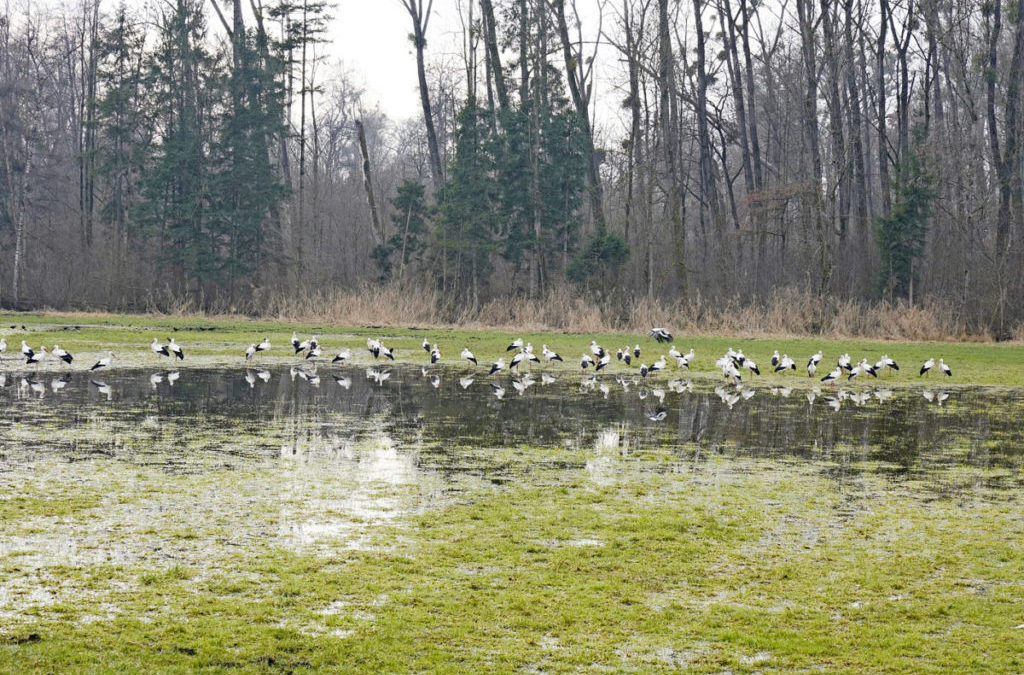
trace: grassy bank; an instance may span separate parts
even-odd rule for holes
[[[288,346],[293,329],[303,338],[317,334],[324,349],[324,361],[329,361],[338,348],[352,347],[358,364],[372,361],[364,349],[366,337],[383,336],[399,360],[427,363],[429,359],[420,346],[424,338],[440,345],[445,362],[463,364],[458,355],[464,345],[475,353],[481,365],[507,354],[505,349],[511,339],[520,336],[534,345],[536,353],[544,343],[560,353],[566,362],[561,369],[578,371],[578,360],[593,338],[607,348],[640,344],[643,362],[649,363],[668,350],[644,334],[632,333],[604,333],[584,334],[545,332],[512,333],[490,330],[429,329],[413,327],[354,327],[241,319],[120,315],[45,314],[0,314],[0,336],[6,337],[9,347],[2,367],[12,369],[24,361],[17,355],[22,338],[34,348],[56,344],[78,356],[73,368],[86,368],[108,351],[114,351],[117,365],[169,367],[170,361],[153,356],[147,347],[154,336],[162,340],[172,336],[184,347],[188,356],[174,367],[205,366],[244,366],[243,352],[248,345],[268,336],[275,348],[259,358],[262,363],[298,363]],[[839,354],[848,352],[857,361],[862,355],[872,362],[885,352],[902,364],[900,373],[886,373],[880,381],[901,382],[922,382],[917,370],[926,359],[942,357],[954,370],[954,378],[942,378],[944,384],[966,384],[1024,386],[1024,345],[968,342],[921,342],[779,337],[727,337],[677,334],[675,344],[683,353],[692,347],[697,352],[690,369],[693,374],[716,375],[714,360],[732,345],[758,362],[764,375],[754,381],[809,383],[804,367],[809,356],[820,349],[825,353],[818,377],[828,371]],[[769,359],[775,348],[796,358],[797,371],[771,375]],[[613,364],[610,372],[631,372],[624,364]],[[52,361],[44,367],[56,370],[62,367]],[[928,380],[940,379],[934,370]]]
[[[244,365],[243,353],[248,345],[268,336],[275,348],[260,357],[262,363],[299,362],[288,345],[293,329],[303,338],[318,334],[327,362],[340,347],[352,347],[358,364],[372,361],[365,349],[365,338],[382,336],[400,361],[429,362],[421,346],[424,338],[440,345],[446,362],[461,364],[458,354],[465,345],[475,353],[481,365],[508,354],[505,348],[514,336],[533,343],[536,353],[544,343],[560,353],[567,362],[560,368],[578,371],[579,358],[593,339],[608,348],[640,344],[642,362],[649,363],[668,350],[647,336],[634,333],[606,333],[584,334],[541,332],[513,333],[489,330],[428,329],[413,327],[354,327],[242,319],[84,314],[0,314],[0,333],[9,344],[3,367],[12,368],[23,362],[17,352],[23,338],[34,348],[56,344],[78,356],[74,368],[87,367],[108,351],[114,351],[117,365],[168,367],[171,363],[152,355],[147,347],[152,339],[174,337],[188,355],[184,362],[174,362],[175,367]],[[675,345],[683,352],[692,347],[697,353],[690,372],[715,375],[714,361],[730,346],[739,349],[758,362],[764,375],[754,380],[808,382],[804,367],[809,356],[821,348],[825,355],[818,376],[825,374],[840,353],[848,352],[856,360],[863,356],[873,361],[885,352],[901,363],[900,373],[886,373],[882,380],[897,382],[921,382],[917,369],[926,359],[943,357],[955,372],[948,384],[1024,386],[1024,346],[1017,344],[851,340],[830,340],[821,338],[763,337],[754,338],[676,335]],[[775,348],[796,358],[798,370],[779,375],[770,375],[770,355]],[[630,372],[624,364],[614,364],[610,372]],[[59,365],[51,361],[44,367],[57,370]],[[939,379],[934,371],[928,379]]]

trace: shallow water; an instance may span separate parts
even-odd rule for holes
[[[384,369],[254,370],[113,371],[92,376],[3,372],[0,383],[0,508],[10,505],[0,526],[0,561],[10,576],[0,593],[0,623],[22,620],[32,609],[83,596],[84,589],[37,571],[53,566],[197,564],[230,557],[240,550],[278,546],[302,551],[386,547],[378,536],[388,525],[476,491],[557,480],[559,473],[581,472],[596,483],[614,482],[622,473],[700,471],[701,466],[733,462],[739,472],[754,466],[811,468],[843,484],[866,472],[913,485],[928,499],[1020,488],[1024,447],[1022,392],[1007,389],[887,387],[881,380],[840,389],[774,389],[757,384],[738,390],[704,379],[641,381],[608,375],[592,380],[562,373],[553,381],[469,376],[465,371],[398,366]]]
[[[466,372],[397,366],[388,368],[145,371],[115,370],[99,376],[7,373],[0,391],[2,471],[15,471],[28,454],[44,452],[69,458],[114,453],[131,438],[132,451],[120,459],[143,463],[151,453],[160,453],[168,471],[199,467],[220,457],[267,459],[300,452],[306,439],[315,437],[322,450],[384,433],[396,447],[416,445],[418,466],[446,474],[464,471],[457,449],[486,447],[583,448],[606,442],[609,430],[637,452],[650,449],[701,450],[762,457],[820,457],[840,449],[877,463],[867,469],[927,475],[930,468],[955,463],[1013,470],[1020,467],[1024,449],[1022,392],[1017,389],[886,387],[883,380],[838,388],[723,387],[713,380],[624,378],[611,375],[588,379],[562,373],[548,383],[537,373],[530,379],[468,376]],[[475,455],[470,471],[482,471]]]

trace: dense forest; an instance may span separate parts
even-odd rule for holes
[[[624,305],[635,300],[754,304],[790,294],[826,305],[849,300],[938,305],[959,322],[1007,337],[1024,317],[1024,110],[1024,0],[586,0],[591,11],[578,12],[584,0],[450,0],[464,27],[460,58],[434,59],[430,51],[432,0],[386,0],[406,7],[409,22],[386,29],[409,33],[424,115],[398,123],[372,103],[347,74],[326,60],[325,28],[345,15],[322,0],[164,0],[147,4],[73,0],[62,3],[8,2],[0,27],[0,304],[17,306],[259,311],[276,297],[387,285],[427,289],[451,305],[474,306],[500,297],[539,298],[569,288],[599,304]],[[604,79],[615,100],[594,100],[596,72]],[[613,110],[616,124],[595,124],[597,107]]]

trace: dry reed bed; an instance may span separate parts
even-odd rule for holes
[[[853,300],[821,299],[810,293],[793,290],[779,291],[762,303],[738,298],[715,302],[698,296],[671,302],[657,299],[584,296],[565,288],[553,290],[541,299],[533,300],[519,296],[494,299],[475,306],[450,302],[437,290],[396,285],[380,286],[367,285],[356,289],[269,298],[258,315],[307,322],[328,322],[339,325],[450,327],[519,331],[554,331],[579,333],[642,332],[660,324],[688,334],[734,335],[744,337],[777,336],[818,336],[861,339],[990,341],[994,338],[985,326],[966,323],[950,308],[933,299],[911,306],[904,302],[865,302]],[[1024,324],[1017,325],[1013,339],[1024,340]]]

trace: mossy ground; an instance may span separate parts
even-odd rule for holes
[[[451,672],[643,672],[688,669],[698,672],[1016,672],[1024,668],[1024,573],[1022,504],[1018,493],[974,491],[937,498],[926,483],[894,482],[871,472],[828,475],[821,466],[738,459],[652,458],[672,471],[635,471],[635,461],[564,471],[534,469],[530,450],[510,454],[522,478],[506,487],[469,490],[454,502],[425,510],[377,531],[366,546],[305,551],[255,542],[212,550],[207,560],[116,562],[27,569],[16,555],[4,558],[2,574],[16,586],[24,576],[43,575],[61,600],[41,606],[28,617],[0,622],[0,671],[6,672]],[[23,506],[36,520],[86,521],[99,512],[36,501]],[[196,527],[163,531],[158,538],[164,548],[233,536]],[[172,479],[127,495],[133,501],[175,491],[198,493],[194,480]],[[201,484],[232,480],[245,494],[252,474],[209,475]],[[18,535],[22,526],[5,519],[5,535]],[[252,516],[273,523],[274,513],[257,508]]]
[[[126,315],[28,314],[0,314],[0,336],[6,337],[10,346],[3,367],[11,368],[22,361],[16,355],[22,338],[34,348],[55,343],[77,355],[76,368],[89,367],[96,358],[114,350],[118,365],[172,365],[150,354],[148,346],[154,336],[164,340],[172,335],[186,349],[187,359],[174,367],[244,364],[243,354],[247,346],[268,336],[275,348],[259,357],[261,363],[295,362],[288,343],[293,329],[303,338],[318,333],[327,361],[338,348],[353,347],[359,363],[371,360],[364,350],[366,337],[383,336],[400,360],[428,363],[428,356],[420,347],[424,338],[440,345],[446,362],[458,363],[461,348],[468,345],[482,365],[507,354],[505,348],[515,336],[533,343],[536,353],[545,342],[565,358],[564,369],[578,370],[579,358],[593,339],[608,348],[640,344],[643,362],[649,363],[668,350],[646,335],[612,334],[525,333],[519,336],[497,331],[384,327],[348,327],[238,319],[186,318]],[[1024,346],[1015,344],[932,342],[891,342],[805,338],[743,338],[676,335],[675,345],[683,352],[693,347],[697,354],[690,367],[693,373],[715,374],[714,360],[729,347],[740,348],[760,364],[764,381],[818,382],[808,378],[804,369],[808,357],[821,348],[825,356],[817,376],[824,375],[840,354],[848,352],[857,360],[863,355],[872,362],[885,352],[901,364],[899,373],[886,372],[885,379],[895,382],[921,382],[918,371],[925,359],[942,357],[953,369],[953,378],[942,378],[935,368],[928,379],[948,379],[950,384],[1024,386]],[[794,357],[798,370],[771,376],[769,359],[775,348]],[[613,371],[628,370],[623,364],[615,364]]]

